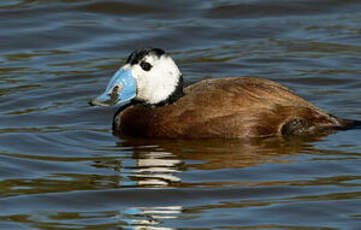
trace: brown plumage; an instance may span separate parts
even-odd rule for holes
[[[279,135],[300,135],[321,133],[336,129],[344,129],[354,125],[354,121],[337,118],[324,112],[295,94],[287,88],[277,83],[271,81],[253,77],[240,77],[236,78],[208,79],[191,85],[184,89],[185,95],[181,97],[172,104],[155,107],[138,104],[131,105],[124,109],[120,109],[114,117],[113,129],[128,135],[159,138],[230,138],[265,137]]]

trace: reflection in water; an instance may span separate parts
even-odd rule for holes
[[[250,184],[234,177],[235,182],[223,181],[216,181],[220,179],[200,178],[196,182],[182,181],[182,177],[179,176],[182,171],[196,170],[209,171],[224,169],[252,167],[265,163],[286,163],[291,161],[291,156],[298,153],[304,153],[316,151],[312,145],[312,141],[319,141],[320,138],[307,139],[295,138],[288,140],[281,138],[234,140],[176,140],[172,141],[164,140],[151,140],[125,137],[127,138],[121,138],[126,142],[120,142],[116,145],[121,149],[130,147],[134,148],[132,156],[127,159],[123,159],[122,167],[127,169],[127,177],[135,184],[121,182],[123,186],[155,188],[178,187],[211,186],[228,186],[232,184]],[[141,207],[134,206],[119,211],[119,220],[127,223],[122,225],[131,226],[136,229],[173,229],[161,226],[163,222],[168,219],[179,219],[184,209],[182,206],[171,206]],[[267,183],[258,183],[258,185],[267,185]],[[229,206],[239,207],[235,203]],[[257,186],[254,182],[252,185]],[[199,172],[199,176],[203,175]]]
[[[319,152],[313,147],[312,142],[320,142],[322,137],[299,137],[287,139],[280,137],[276,137],[264,139],[225,140],[174,140],[170,141],[164,140],[153,140],[130,138],[128,137],[125,142],[120,142],[116,145],[120,147],[130,146],[134,147],[134,158],[137,159],[137,172],[155,172],[160,173],[164,171],[172,173],[181,170],[183,171],[189,167],[196,168],[202,170],[209,170],[229,168],[238,168],[255,166],[266,162],[284,163],[288,162],[291,156],[298,153],[302,153]]]
[[[288,140],[280,137],[265,139],[229,140],[152,140],[124,137],[125,142],[120,142],[116,145],[121,148],[130,146],[134,148],[132,157],[134,166],[127,165],[129,170],[128,177],[134,181],[136,187],[161,188],[167,187],[222,186],[228,186],[234,184],[240,184],[256,186],[260,186],[275,185],[284,182],[278,182],[250,183],[239,178],[233,178],[235,182],[225,181],[216,181],[220,178],[199,178],[196,182],[182,181],[181,172],[198,170],[207,171],[253,167],[265,163],[278,163],[282,164],[292,162],[292,156],[301,153],[308,153],[318,151],[312,146],[312,141],[320,141],[320,137],[308,138],[293,138]],[[160,206],[155,207],[131,207],[121,211],[119,218],[136,229],[173,229],[168,227],[163,227],[162,224],[166,219],[179,219],[182,212],[185,208],[181,206]],[[234,203],[223,206],[213,206],[217,209],[220,208],[238,208],[248,205]],[[198,173],[197,177],[201,177],[202,173]],[[258,202],[252,205],[259,206]]]
[[[183,162],[181,160],[173,159],[167,159],[168,157],[172,157],[172,153],[162,152],[150,152],[142,154],[142,158],[137,159],[137,166],[131,176],[136,178],[137,183],[141,186],[144,185],[157,185],[161,186],[161,185],[165,186],[170,184],[175,183],[181,180],[173,174],[178,172],[177,166]]]
[[[164,207],[145,207],[129,208],[124,211],[125,215],[119,218],[124,221],[125,220],[129,225],[134,226],[134,229],[144,229],[165,230],[169,230],[174,228],[165,227],[157,226],[162,223],[162,220],[169,219],[173,219],[178,218],[178,216],[182,211],[182,206],[166,206]]]
[[[286,139],[279,137],[264,139],[222,140],[152,140],[124,137],[125,142],[120,142],[116,145],[120,148],[128,148],[130,145],[133,149],[133,156],[129,159],[124,159],[123,168],[125,165],[129,183],[122,182],[123,186],[127,185],[133,187],[178,187],[201,186],[218,186],[234,184],[250,184],[250,181],[241,181],[235,176],[221,180],[221,174],[217,175],[218,180],[210,178],[205,179],[201,177],[203,171],[208,170],[208,176],[212,175],[213,170],[223,170],[226,174],[227,170],[258,166],[267,163],[276,163],[281,164],[292,162],[298,153],[308,154],[321,151],[314,148],[312,142],[320,142],[322,137],[301,137]],[[193,171],[199,169],[199,177],[191,181],[182,181],[182,175],[188,175],[180,172]]]

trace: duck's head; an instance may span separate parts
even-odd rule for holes
[[[134,51],[128,58],[125,65],[124,65],[114,74],[103,93],[94,99],[90,101],[91,105],[109,106],[116,105],[124,105],[129,103],[132,101],[138,101],[150,105],[161,105],[171,103],[183,95],[183,82],[182,75],[172,58],[162,50],[157,48],[145,48]]]

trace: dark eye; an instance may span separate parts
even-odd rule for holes
[[[140,65],[144,71],[149,71],[152,67],[152,65],[150,63],[143,61],[140,63]]]

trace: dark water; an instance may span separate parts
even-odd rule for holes
[[[89,107],[87,101],[102,91],[113,73],[133,49],[145,46],[159,47],[171,52],[189,83],[208,77],[255,75],[280,82],[320,107],[339,116],[361,120],[361,1],[316,0],[284,1],[251,0],[243,1],[222,0],[204,1],[131,1],[5,0],[0,3],[0,229],[266,229],[361,229],[361,130],[344,131],[329,136],[306,139],[284,139],[215,141],[148,140],[114,136],[110,130],[112,116],[116,109]]]

